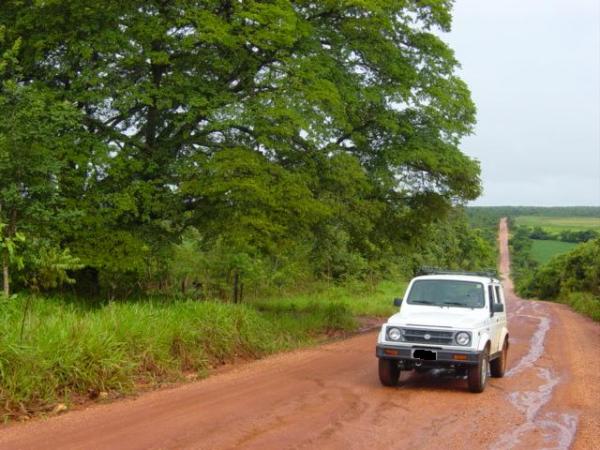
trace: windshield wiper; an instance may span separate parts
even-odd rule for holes
[[[444,304],[443,305],[451,306],[468,307],[470,307],[469,306],[463,303],[459,302],[446,301],[442,303]]]
[[[440,305],[437,303],[425,300],[413,300],[408,303],[414,304],[418,304],[435,305]]]

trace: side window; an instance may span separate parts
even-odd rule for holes
[[[503,303],[503,299],[501,293],[499,284],[494,286],[495,287],[496,301],[498,303]]]
[[[495,301],[494,294],[494,290],[492,284],[488,285],[489,306],[490,311],[493,315],[493,304]]]

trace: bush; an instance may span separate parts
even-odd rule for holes
[[[533,228],[529,234],[529,238],[531,239],[544,240],[548,240],[556,238],[553,234],[549,233],[542,228],[538,226],[537,226]]]

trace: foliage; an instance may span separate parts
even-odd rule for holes
[[[36,292],[51,290],[60,287],[65,284],[72,284],[76,281],[69,276],[69,272],[82,268],[79,259],[71,255],[70,250],[58,248],[47,241],[36,240],[32,242],[29,242],[25,253],[24,264],[25,270],[22,272],[21,281],[32,290]]]
[[[554,257],[547,263],[531,270],[518,280],[517,285],[520,294],[529,297],[534,297],[549,300],[557,300],[576,305],[577,310],[584,312],[597,320],[600,309],[600,239],[597,239],[578,245],[568,253]]]
[[[539,226],[533,228],[529,234],[530,239],[543,240],[547,240],[552,239],[552,235]]]
[[[584,230],[576,231],[566,230],[559,233],[558,239],[563,242],[579,243],[588,241],[600,237],[600,235],[597,231],[593,230]]]
[[[559,221],[567,220],[571,222],[571,225],[582,222],[586,223],[600,218],[600,206],[578,206],[556,207],[518,206],[496,206],[494,207],[469,207],[469,212],[474,216],[510,217],[520,219],[519,222],[525,225],[523,218],[525,217],[531,220],[541,220],[547,223],[549,218],[553,218]],[[527,225],[537,225],[533,223],[527,223]]]
[[[592,229],[578,230],[563,230],[559,232],[553,232],[539,226],[535,226],[529,233],[529,238],[537,240],[553,240],[571,243],[582,243],[599,237],[598,232]]]
[[[538,267],[538,263],[531,258],[532,245],[532,241],[529,237],[529,229],[513,225],[511,228],[511,234],[509,243],[511,258],[511,274],[517,290],[520,294],[525,295],[522,288],[529,282],[533,272]]]
[[[434,223],[428,230],[426,240],[422,243],[423,251],[419,252],[419,260],[415,267],[417,269],[422,266],[436,266],[450,269],[479,270],[496,267],[497,254],[494,246],[485,239],[483,232],[479,229],[470,227],[466,217],[462,211],[456,211],[451,214],[450,219]]]
[[[599,237],[600,227],[600,216],[572,217],[550,216],[519,216],[515,219],[520,225],[530,227],[530,236],[532,239],[551,240],[559,240],[565,242],[579,243],[588,241],[593,239]]]
[[[368,316],[387,317],[395,311],[391,299],[403,296],[408,283],[401,281],[384,281],[374,285],[357,282],[347,283],[343,286],[333,286],[327,283],[313,285],[307,292],[286,296],[276,295],[271,297],[252,299],[249,304],[261,311],[277,312],[310,310],[316,304],[331,304],[342,305],[346,308],[355,316]]]
[[[451,29],[451,2],[382,1],[326,2],[281,0],[237,2],[183,0],[105,1],[95,4],[78,0],[39,2],[5,0],[0,11],[0,113],[9,119],[0,126],[0,181],[3,222],[10,223],[11,211],[18,210],[19,228],[31,240],[47,241],[62,252],[67,247],[83,268],[69,275],[88,293],[105,291],[110,298],[168,290],[195,282],[206,295],[228,296],[233,287],[290,284],[310,277],[339,281],[355,278],[378,278],[419,259],[438,259],[448,250],[458,258],[453,264],[476,265],[486,251],[475,236],[473,249],[467,241],[445,244],[442,229],[463,230],[450,215],[455,206],[480,195],[479,165],[458,150],[459,140],[473,129],[475,110],[465,83],[456,76],[458,61],[436,33]],[[183,254],[195,269],[193,273],[172,259]],[[429,244],[431,233],[440,241]]]
[[[565,299],[560,299],[558,300],[569,305],[576,311],[591,318],[596,322],[600,322],[600,297],[591,295],[590,293],[582,292],[573,292],[568,294]]]
[[[489,207],[467,207],[465,210],[468,220],[468,222],[471,228],[479,229],[486,241],[497,249],[498,230],[499,222],[503,217],[507,217],[510,224],[510,216],[508,215],[508,211],[503,208]]]
[[[79,113],[69,103],[57,99],[52,92],[7,80],[0,87],[0,116],[4,118],[0,124],[0,209],[1,237],[5,274],[8,273],[7,262],[12,264],[15,269],[22,270],[25,256],[17,251],[27,247],[15,244],[33,239],[58,240],[58,231],[76,215],[76,211],[63,211],[66,194],[63,189],[74,179],[74,172],[69,169],[76,164],[79,145],[77,137],[80,130]],[[5,278],[5,295],[8,290],[8,283]]]
[[[22,247],[26,240],[26,238],[21,232],[17,232],[12,236],[8,237],[4,230],[8,227],[0,221],[0,252],[6,255],[8,262],[13,264],[19,269],[23,269],[24,265],[23,258],[20,254],[19,247]]]

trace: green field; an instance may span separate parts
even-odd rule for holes
[[[600,232],[600,217],[558,217],[536,216],[517,216],[515,219],[517,224],[520,225],[530,227],[540,227],[549,232],[559,232],[569,230],[575,231],[594,230]]]
[[[578,245],[574,243],[551,240],[532,240],[531,257],[540,264],[544,264],[549,261],[553,257],[562,254],[567,253]]]

